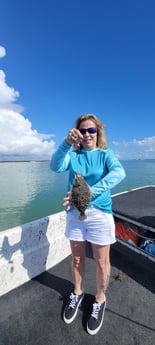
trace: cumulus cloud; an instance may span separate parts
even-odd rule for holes
[[[52,134],[46,134],[38,133],[37,130],[34,130],[30,121],[22,115],[23,107],[15,103],[19,96],[19,92],[12,87],[8,86],[6,80],[6,76],[3,70],[0,70],[0,159],[2,160],[11,159],[11,157],[15,159],[18,157],[18,159],[49,159],[54,150],[55,146]],[[5,56],[6,52],[4,47],[0,46],[0,56],[1,58]]]
[[[153,147],[151,148],[154,149],[155,152],[155,136],[154,136],[152,137],[145,138],[141,140],[133,139],[132,144],[139,146]]]
[[[153,137],[148,137],[141,140],[133,139],[129,141],[120,141],[122,142],[113,141],[113,143],[114,147],[120,148],[120,151],[116,154],[120,157],[124,159],[138,159],[136,158],[143,159],[155,159],[155,136],[151,136]],[[124,151],[123,149],[124,147]]]
[[[8,103],[9,104],[15,101],[16,101],[17,97],[19,96],[19,92],[14,90],[14,88],[10,87],[6,84],[6,78],[5,74],[1,69],[0,71],[0,91],[1,89],[0,96],[0,105],[2,106],[4,104],[6,108]]]
[[[6,54],[6,49],[2,46],[0,46],[0,58],[4,57]]]

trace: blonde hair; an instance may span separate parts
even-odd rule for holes
[[[77,118],[76,123],[75,121],[75,126],[78,130],[79,129],[81,122],[86,121],[84,120],[89,120],[93,121],[97,129],[97,144],[96,142],[97,147],[99,147],[103,149],[106,149],[107,147],[107,141],[104,129],[104,124],[95,116],[97,115],[91,114],[84,114]],[[82,146],[82,144],[80,148],[81,150]],[[75,144],[75,148],[76,150],[76,146]]]

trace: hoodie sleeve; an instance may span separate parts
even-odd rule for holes
[[[58,173],[63,172],[69,169],[70,157],[71,145],[67,144],[68,143],[64,140],[60,145],[55,153],[52,155],[50,163],[50,169]]]
[[[111,190],[113,188],[118,184],[125,178],[126,174],[124,169],[122,165],[115,155],[114,155],[113,151],[109,149],[106,154],[107,156],[105,161],[106,167],[108,172],[104,178],[103,178],[91,187],[94,198],[95,197],[101,194],[105,191],[107,190]]]

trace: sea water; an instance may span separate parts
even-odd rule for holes
[[[61,174],[52,172],[49,166],[49,162],[1,162],[0,165],[0,231],[19,225],[56,213],[65,209],[63,206],[63,198],[66,196],[68,180],[68,172],[62,173]],[[122,162],[126,172],[126,178],[112,190],[112,194],[147,185],[155,185],[155,160],[130,160]]]

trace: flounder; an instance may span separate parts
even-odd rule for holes
[[[75,175],[72,186],[71,193],[71,201],[73,205],[80,213],[78,219],[83,220],[87,218],[85,211],[88,205],[91,200],[92,196],[91,190],[89,186],[84,179],[84,178],[81,174],[75,173]]]

